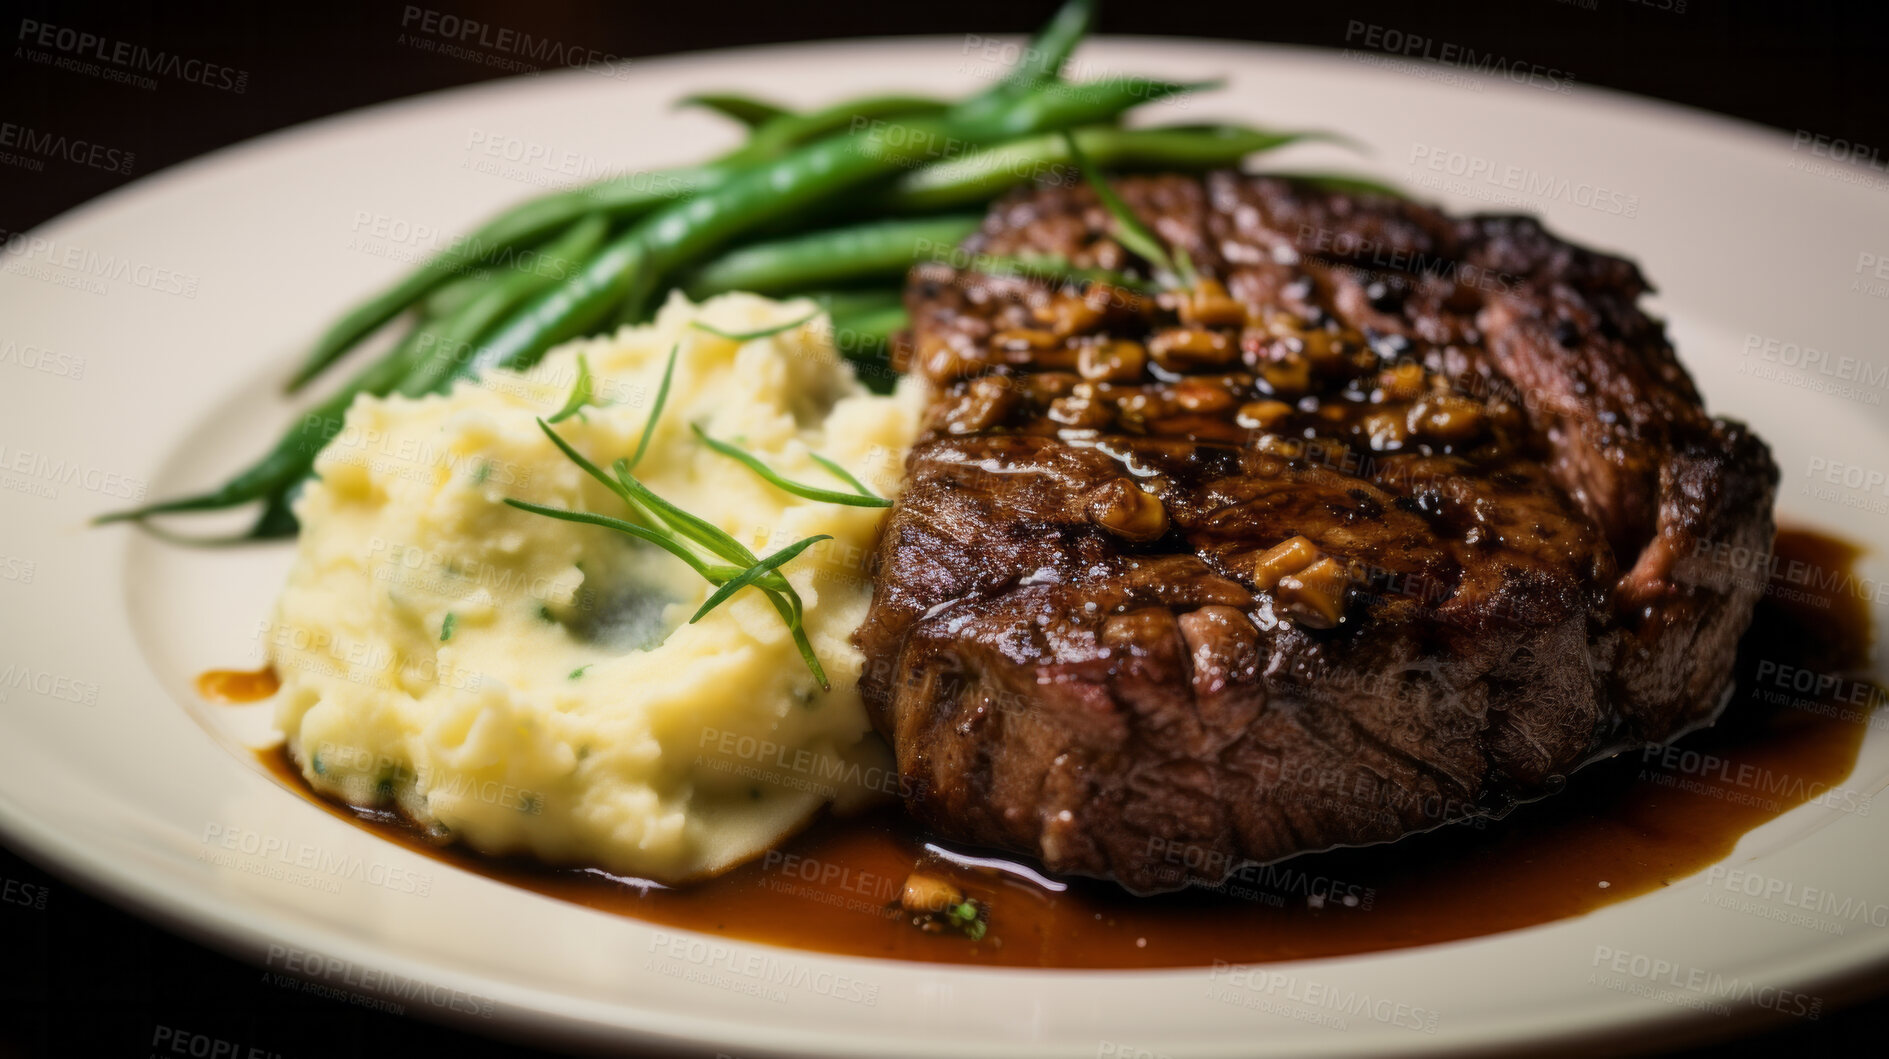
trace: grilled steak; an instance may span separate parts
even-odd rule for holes
[[[901,358],[933,385],[929,417],[877,555],[875,602],[856,638],[868,658],[861,685],[878,727],[895,747],[912,813],[944,836],[1031,854],[1053,871],[1114,878],[1137,893],[1219,881],[1238,866],[1336,846],[1382,842],[1542,795],[1588,760],[1708,723],[1727,696],[1734,651],[1758,594],[1750,579],[1686,576],[1685,561],[1706,546],[1767,550],[1777,473],[1764,444],[1739,424],[1709,417],[1657,322],[1636,306],[1647,285],[1631,262],[1566,244],[1523,216],[1453,217],[1393,198],[1228,173],[1125,179],[1119,192],[1169,246],[1185,249],[1204,278],[1184,292],[1018,273],[1011,262],[1055,254],[1064,266],[1148,272],[1109,235],[1114,225],[1088,188],[1039,188],[1001,202],[955,262],[915,269],[906,296],[914,327]]]

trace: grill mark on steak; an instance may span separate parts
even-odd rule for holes
[[[1035,855],[1052,871],[1111,877],[1139,893],[1219,880],[1244,862],[1395,838],[1551,791],[1567,771],[1636,742],[1666,740],[1716,714],[1758,590],[1741,579],[1682,579],[1679,563],[1703,543],[1765,548],[1777,474],[1765,446],[1740,425],[1710,418],[1657,323],[1636,306],[1648,285],[1630,262],[1563,243],[1526,217],[1452,217],[1408,202],[1220,172],[1121,180],[1120,194],[1170,244],[1186,248],[1209,281],[1192,293],[1160,295],[921,265],[907,287],[913,330],[900,359],[933,386],[928,416],[876,556],[874,604],[856,639],[868,658],[860,685],[878,728],[894,744],[914,815],[942,835]],[[1056,253],[1078,267],[1146,269],[1109,236],[1110,219],[1087,188],[1028,190],[1001,201],[965,250],[1004,257]]]

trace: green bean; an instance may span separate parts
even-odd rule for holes
[[[524,368],[556,342],[578,335],[621,305],[639,306],[662,280],[761,223],[777,220],[835,200],[920,159],[941,144],[990,142],[1102,120],[1141,103],[1200,86],[1127,78],[1114,78],[1093,84],[1051,87],[1024,95],[974,119],[938,118],[888,124],[811,143],[773,162],[746,169],[718,187],[650,214],[605,247],[576,277],[537,298],[501,327],[459,371],[476,375],[491,367]]]
[[[1393,185],[1370,178],[1353,174],[1318,172],[1300,172],[1296,173],[1269,173],[1265,175],[1304,182],[1323,189],[1350,194],[1371,194],[1406,200],[1410,197],[1406,191]]]
[[[1011,187],[1047,178],[1065,182],[1079,181],[1059,132],[1000,144],[902,174],[868,206],[868,211],[927,212],[986,202]],[[1276,132],[1232,126],[1124,129],[1110,126],[1090,126],[1074,130],[1080,148],[1098,165],[1110,168],[1157,168],[1197,170],[1237,164],[1249,154],[1266,151],[1323,134],[1302,132]]]
[[[772,160],[788,150],[838,132],[849,130],[861,121],[932,116],[943,113],[949,104],[931,97],[896,94],[883,94],[856,98],[804,113],[788,113],[756,129],[747,144],[721,159],[724,164],[745,164]]]
[[[415,397],[434,390],[449,374],[454,355],[468,348],[491,322],[529,296],[574,269],[576,261],[594,249],[607,232],[607,222],[594,213],[543,250],[532,267],[504,273],[486,272],[464,292],[462,304],[443,318],[430,320],[411,332],[395,351],[363,372],[359,379],[304,416],[304,435],[312,422],[322,423],[324,440],[340,426],[355,395],[363,391],[379,396],[393,391]],[[292,535],[297,527],[288,501],[313,472],[313,463],[322,445],[300,447],[300,472],[292,474],[286,464],[268,478],[263,512],[247,536],[253,539]],[[397,373],[401,375],[392,387],[384,380]]]
[[[217,489],[201,494],[95,517],[94,524],[144,519],[150,515],[221,510],[280,494],[299,483],[312,465],[315,455],[337,431],[351,402],[361,393],[384,394],[395,386],[418,358],[417,328],[385,357],[370,364],[331,395],[300,415],[297,422],[266,455]]]
[[[945,102],[928,97],[893,94],[860,97],[803,114],[790,114],[756,131],[747,145],[718,160],[718,164],[767,161],[776,158],[789,149],[857,125],[861,122],[896,117],[908,118],[938,115],[949,108]],[[653,306],[626,302],[619,306],[613,322],[618,326],[645,324],[653,317]],[[801,227],[798,223],[784,225],[789,231]]]
[[[494,218],[411,272],[392,287],[354,308],[329,327],[318,339],[287,387],[293,393],[301,388],[368,335],[443,284],[484,263],[502,260],[508,252],[564,229],[588,213],[600,212],[613,220],[631,219],[661,205],[723,182],[734,171],[734,167],[709,165],[627,175],[531,200]]]
[[[979,218],[967,215],[865,225],[746,248],[703,269],[698,278],[707,287],[778,290],[782,285],[837,282],[902,273],[911,263],[920,239],[949,246],[976,227]],[[410,396],[436,391],[462,373],[460,358],[497,319],[551,284],[539,271],[480,271],[448,283],[429,301],[437,317],[415,331],[388,359],[389,363],[374,366],[308,415],[337,421],[356,392],[388,393],[387,376],[398,375],[397,390]],[[307,473],[292,474],[280,451],[223,490],[122,516],[223,508],[266,496],[277,500]],[[904,318],[893,294],[893,304],[841,313],[847,333],[879,346]],[[549,260],[578,261],[593,251],[605,227],[599,215],[594,214],[543,255]],[[880,97],[865,101],[864,111],[913,103],[912,97]],[[297,451],[297,457],[312,465],[313,452]],[[834,115],[862,107],[828,108]]]
[[[426,318],[435,319],[451,315],[466,304],[496,272],[493,268],[478,268],[447,282],[416,304]]]
[[[450,316],[429,328],[420,340],[421,353],[398,384],[400,394],[418,396],[441,389],[452,377],[458,361],[494,323],[532,296],[574,274],[586,258],[602,243],[610,225],[601,215],[592,213],[543,250],[532,267],[515,269],[486,285]]]
[[[265,498],[263,509],[243,538],[249,540],[275,539],[295,536],[299,530],[299,522],[293,513],[291,504],[300,491],[292,486],[271,493]]]
[[[482,277],[477,291],[468,292],[467,302],[455,315],[417,327],[386,355],[368,365],[329,396],[301,415],[299,422],[268,454],[219,488],[207,493],[99,517],[100,523],[138,519],[159,514],[220,510],[264,498],[281,508],[284,496],[308,475],[318,452],[340,427],[349,406],[361,393],[383,396],[398,387],[407,394],[426,392],[412,385],[417,377],[443,378],[449,375],[454,354],[468,347],[491,322],[525,298],[563,277],[577,261],[602,241],[608,223],[595,214],[538,255],[537,265],[557,262],[563,271],[523,268]],[[273,517],[266,513],[262,525]]]
[[[781,112],[757,127],[749,143],[710,165],[637,174],[528,201],[497,216],[378,295],[356,306],[321,334],[288,384],[290,393],[300,389],[367,336],[445,282],[517,245],[542,239],[596,210],[619,222],[634,217],[669,199],[678,199],[720,184],[747,165],[768,161],[787,150],[866,120],[937,113],[944,105],[930,98],[894,95],[867,97],[801,115]],[[974,123],[1003,113],[1041,85],[1053,79],[1093,19],[1092,0],[1069,0],[1032,42],[1022,61],[1001,82],[950,109],[953,117]],[[692,97],[692,101],[757,120],[774,104],[725,94]]]
[[[1028,89],[1058,78],[1064,63],[1092,26],[1095,12],[1095,0],[1068,0],[1032,39],[1029,50],[1002,82],[1012,89]]]
[[[896,287],[832,290],[809,290],[788,292],[782,295],[782,299],[805,298],[813,301],[831,317],[839,317],[898,307],[903,304],[903,291]]]
[[[721,183],[745,167],[775,158],[786,151],[861,120],[942,110],[945,104],[929,98],[904,95],[874,95],[848,101],[805,114],[784,113],[758,128],[745,145],[707,165],[634,173],[533,199],[503,213],[404,277],[400,282],[347,313],[320,336],[287,386],[294,393],[371,333],[436,288],[519,245],[545,238],[594,211],[617,221],[632,219],[665,203],[683,199]]]
[[[895,279],[903,275],[927,248],[952,247],[981,224],[981,215],[964,214],[908,220],[879,221],[742,246],[706,263],[678,284],[694,299],[733,290],[772,294],[810,285],[840,284],[871,279]]]
[[[698,107],[724,116],[752,129],[790,113],[786,108],[761,99],[734,93],[697,93],[683,98],[677,102],[677,108]]]
[[[919,213],[986,203],[1011,187],[1045,178],[1079,180],[1059,133],[1016,140],[908,171],[872,199],[867,213]],[[1193,125],[1136,129],[1092,125],[1075,131],[1080,146],[1096,163],[1114,168],[1151,168],[1196,170],[1236,164],[1247,156],[1303,140],[1327,138],[1319,132],[1277,132],[1226,125]],[[844,268],[849,246],[822,246],[816,233],[736,248],[684,279],[681,285],[693,299],[737,289],[768,293],[790,290],[802,284],[833,282],[837,277],[821,274],[824,267]],[[750,275],[750,271],[800,239],[808,239],[808,251],[792,265],[766,269],[765,279]],[[626,314],[619,323],[644,323],[644,316]],[[791,268],[808,270],[800,281],[785,275]],[[945,238],[932,235],[933,243],[955,242],[963,233]],[[885,274],[903,270],[890,260],[884,263]]]
[[[1074,49],[1086,35],[1093,21],[1094,0],[1068,0],[1031,40],[1020,60],[1004,77],[984,91],[961,102],[951,111],[954,117],[975,119],[998,111],[1019,97],[1057,79],[1063,66]]]
[[[894,334],[907,326],[909,322],[904,308],[900,306],[891,306],[873,310],[839,315],[834,317],[834,327],[836,334],[845,334],[860,342],[882,345]]]
[[[574,334],[606,313],[612,300],[639,302],[662,280],[743,232],[825,201],[920,158],[922,145],[943,141],[981,142],[1112,118],[1135,104],[1192,87],[1131,80],[1070,88],[1056,94],[1035,91],[1054,76],[1090,21],[1088,0],[1071,0],[1037,39],[1017,71],[992,88],[951,108],[933,98],[896,95],[865,97],[798,116],[762,101],[725,95],[692,100],[756,125],[749,142],[712,164],[628,175],[530,200],[503,212],[336,321],[319,337],[288,385],[297,391],[379,327],[424,301],[422,320],[398,344],[304,414],[302,422],[261,459],[212,492],[102,516],[101,523],[164,513],[220,509],[260,499],[266,508],[251,535],[276,535],[294,528],[288,504],[355,397],[362,393],[425,392],[488,366],[528,367],[554,340]],[[531,297],[540,284],[508,259],[514,252],[559,232],[558,249],[575,245],[586,254],[606,223],[644,219],[566,282]],[[456,354],[515,305],[521,294],[530,299],[469,362],[458,363]],[[850,303],[870,321],[896,311],[896,300]],[[893,117],[911,122],[859,132],[861,120],[880,123]],[[907,138],[910,148],[886,142],[894,131]],[[705,201],[682,205],[693,194]]]
[[[890,363],[887,347],[892,336],[909,324],[901,305],[891,304],[848,312],[831,313],[832,329],[831,340],[835,349],[853,364],[855,376],[870,392],[888,394],[896,384],[899,374]]]

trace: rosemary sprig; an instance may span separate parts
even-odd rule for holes
[[[753,583],[766,573],[774,571],[813,544],[820,541],[832,539],[831,535],[819,534],[804,538],[773,553],[726,582],[707,600],[689,620],[690,625],[697,622],[741,588]]]
[[[613,467],[618,473],[618,481],[633,507],[639,507],[667,525],[671,532],[700,545],[714,554],[733,563],[751,566],[759,561],[753,552],[720,528],[680,508],[659,496],[624,469],[625,461],[619,460]],[[778,591],[791,594],[793,590],[783,578],[772,576],[763,583]]]
[[[674,343],[667,359],[664,373],[650,415],[646,420],[645,425],[637,446],[632,455],[627,461],[626,472],[637,465],[646,451],[657,419],[666,402],[670,389],[680,344]]]
[[[1160,271],[1178,280],[1179,287],[1190,288],[1198,285],[1198,275],[1185,248],[1175,247],[1173,255],[1151,230],[1147,228],[1133,212],[1108,185],[1083,151],[1072,134],[1064,130],[1063,135],[1067,152],[1102,204],[1117,222],[1116,237],[1124,247],[1150,262]]]
[[[1098,268],[1077,267],[1060,254],[1048,253],[1027,253],[1022,255],[994,255],[978,259],[975,270],[990,276],[1015,276],[1084,284],[1100,282],[1132,291],[1151,293],[1144,282],[1121,272]]]
[[[609,528],[655,544],[681,559],[712,585],[723,586],[739,581],[735,588],[753,585],[763,593],[788,626],[798,652],[823,689],[830,689],[831,684],[812,649],[804,629],[804,605],[797,593],[779,574],[777,568],[800,552],[784,555],[776,553],[745,568],[731,565],[706,563],[673,534],[596,513],[553,508],[507,497],[505,502],[516,508],[551,518]],[[796,544],[809,545],[821,538],[815,537]],[[769,587],[767,580],[778,582],[782,588]],[[699,611],[691,624],[707,612]],[[714,600],[718,605],[727,595]]]
[[[699,320],[692,321],[690,327],[738,343],[761,339],[783,333],[808,323],[820,314],[821,310],[816,309],[803,317],[787,323],[747,332],[729,332]]]
[[[841,470],[837,472],[859,492],[850,494],[816,487],[786,479],[751,454],[735,445],[713,438],[698,424],[690,424],[696,435],[715,452],[734,459],[753,470],[766,481],[787,492],[805,499],[850,506],[883,508],[891,506],[892,501],[870,493],[852,476]],[[837,470],[836,465],[820,457],[819,462],[830,470]]]
[[[762,592],[788,627],[800,657],[824,689],[832,687],[804,630],[804,602],[778,568],[827,535],[808,537],[761,559],[728,533],[657,495],[630,472],[644,453],[667,398],[680,344],[672,348],[662,383],[633,456],[613,462],[614,475],[608,475],[561,437],[543,417],[537,420],[542,431],[567,458],[621,499],[637,519],[633,521],[592,512],[555,508],[507,497],[507,505],[542,516],[610,529],[657,546],[675,556],[718,589],[689,621],[696,622],[743,587],[752,587]],[[580,376],[587,374],[587,366],[580,366]],[[723,561],[711,562],[703,553]]]
[[[1411,198],[1406,191],[1396,186],[1367,177],[1351,174],[1331,172],[1267,172],[1262,175],[1302,181],[1326,190],[1356,194],[1361,193],[1374,194],[1407,201]]]
[[[809,452],[809,457],[831,473],[849,485],[862,496],[871,497],[878,497],[875,493],[842,466],[818,453]]]
[[[738,567],[708,564],[669,533],[650,529],[639,524],[591,512],[550,507],[507,497],[505,503],[521,510],[569,522],[586,524],[614,530],[661,547],[686,563],[705,579],[719,583],[721,578],[738,575],[741,571]]]
[[[555,424],[579,413],[585,407],[593,403],[593,381],[586,355],[580,352],[577,357],[577,375],[571,392],[563,406],[546,421]]]

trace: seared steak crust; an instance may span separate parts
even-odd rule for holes
[[[1129,179],[1117,186],[1136,212],[1209,278],[1186,295],[1015,274],[1015,259],[1057,254],[1068,266],[1147,270],[1108,236],[1112,224],[1087,188],[1034,190],[1003,201],[966,245],[972,268],[921,265],[907,288],[913,330],[904,359],[934,387],[929,417],[877,556],[873,609],[856,638],[868,658],[861,685],[877,725],[895,747],[913,813],[944,835],[1034,855],[1053,871],[1111,877],[1139,893],[1219,880],[1242,863],[1395,838],[1546,793],[1585,761],[1708,722],[1722,702],[1757,590],[1746,578],[1681,578],[1678,563],[1704,544],[1767,548],[1776,471],[1764,445],[1738,424],[1710,418],[1657,323],[1636,306],[1647,286],[1631,262],[1565,244],[1525,217],[1456,217],[1391,198],[1229,173]]]

